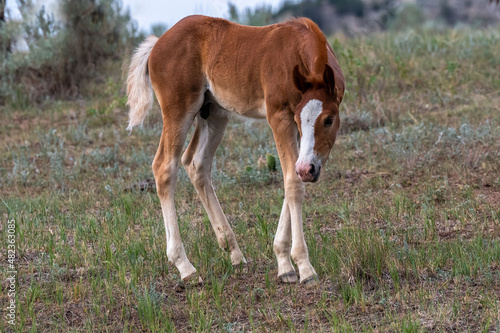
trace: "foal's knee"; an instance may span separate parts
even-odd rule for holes
[[[289,254],[290,252],[290,242],[286,241],[287,240],[279,239],[275,238],[274,242],[273,243],[273,249],[275,254],[278,255]]]
[[[299,178],[291,180],[287,180],[285,184],[285,195],[288,203],[302,204],[305,194],[305,188],[303,183],[298,179]]]

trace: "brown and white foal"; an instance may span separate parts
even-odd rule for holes
[[[303,182],[316,182],[334,143],[339,126],[339,108],[344,92],[344,78],[333,50],[316,24],[305,18],[292,19],[286,22],[263,27],[240,26],[226,20],[202,16],[189,16],[177,23],[160,38],[150,36],[137,48],[130,65],[127,82],[128,105],[130,109],[128,130],[142,123],[153,102],[153,89],[160,104],[163,116],[163,129],[158,149],[152,165],[163,214],[167,240],[167,257],[178,269],[183,280],[197,277],[196,270],[187,258],[179,232],[174,200],[178,169],[181,161],[197,191],[210,220],[220,247],[229,250],[233,265],[247,264],[233,232],[222,210],[212,185],[211,170],[213,157],[232,113],[252,118],[266,118],[272,129],[284,176],[285,197],[273,248],[278,260],[278,275],[283,282],[297,282],[297,277],[291,259],[297,264],[301,283],[315,285],[317,280],[316,272],[310,263],[303,231],[302,210],[305,189]],[[189,130],[194,123],[195,131],[189,145],[181,158],[184,143]]]

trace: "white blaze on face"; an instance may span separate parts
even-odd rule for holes
[[[300,150],[298,159],[296,165],[302,164],[306,164],[308,165],[312,163],[314,158],[314,154],[313,150],[315,142],[314,131],[314,126],[318,117],[321,113],[323,109],[322,102],[316,99],[312,99],[304,106],[302,110],[300,115],[301,123],[301,131],[302,133],[300,141]]]

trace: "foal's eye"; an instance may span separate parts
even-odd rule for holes
[[[329,117],[325,119],[324,124],[325,127],[330,127],[333,123],[333,118]]]

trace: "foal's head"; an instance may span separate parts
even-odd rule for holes
[[[340,124],[339,115],[339,108],[340,100],[337,99],[337,92],[335,86],[334,70],[326,63],[322,77],[317,77],[306,76],[301,73],[298,66],[294,66],[293,75],[294,84],[302,92],[302,98],[295,111],[295,118],[300,134],[300,150],[298,159],[296,163],[296,171],[299,178],[304,182],[316,182],[320,176],[321,167],[326,161],[332,147],[335,141]]]

